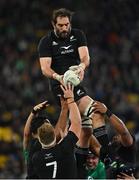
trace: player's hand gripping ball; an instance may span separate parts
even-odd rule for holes
[[[74,72],[76,71],[71,70],[67,70],[64,74],[63,81],[66,86],[68,82],[69,82],[75,86],[79,85],[81,81],[80,80],[79,76]]]

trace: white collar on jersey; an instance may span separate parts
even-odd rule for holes
[[[43,149],[48,149],[52,147],[56,144],[56,136],[55,138],[51,143],[46,145],[47,144],[42,143],[39,137],[38,138],[40,143]]]

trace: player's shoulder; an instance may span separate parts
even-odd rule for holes
[[[84,34],[83,30],[81,29],[72,28],[71,33],[72,35],[81,36],[79,35]]]
[[[67,141],[69,144],[69,140],[71,142],[75,142],[79,139],[78,138],[74,132],[73,131],[69,131],[67,135],[66,137],[65,135],[64,141]]]
[[[42,37],[41,36],[40,43],[49,42],[47,41],[52,41],[53,32],[52,31],[48,31],[47,34]]]
[[[71,32],[74,33],[80,33],[84,31],[82,29],[72,28]]]
[[[38,161],[39,153],[40,152],[34,152],[32,156],[32,161],[33,163],[37,161]]]
[[[98,165],[101,167],[105,167],[104,163],[101,161],[99,161]]]
[[[41,149],[40,149],[36,151],[35,151],[33,155],[35,157],[36,157],[41,154]]]
[[[32,162],[34,163],[38,162],[39,163],[41,161],[43,161],[43,154],[41,150],[39,151],[37,151],[33,153],[32,158]]]

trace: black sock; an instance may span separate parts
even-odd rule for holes
[[[109,144],[108,134],[107,133],[106,126],[104,126],[106,125],[102,126],[93,130],[93,133],[94,135],[102,146],[105,146]]]

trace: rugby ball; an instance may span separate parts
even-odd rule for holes
[[[64,74],[63,81],[66,86],[68,82],[69,82],[75,86],[76,86],[80,84],[80,80],[79,76],[74,72],[76,71],[71,70],[67,70]]]

